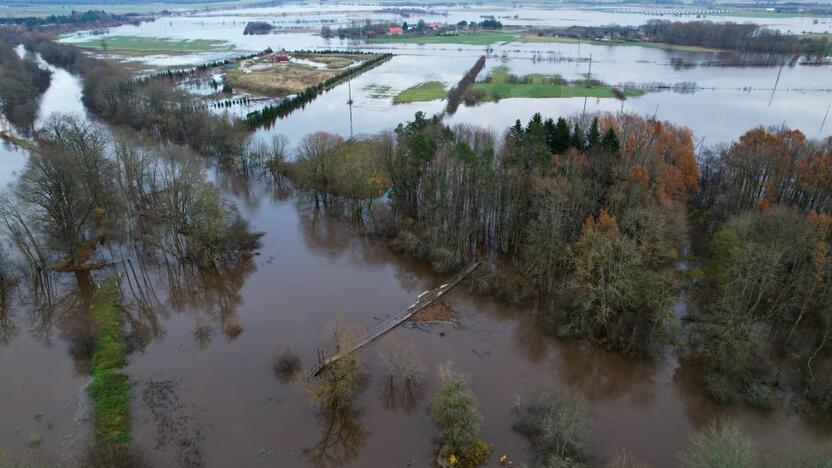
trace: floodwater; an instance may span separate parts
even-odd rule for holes
[[[459,317],[458,326],[444,323],[396,328],[389,336],[415,343],[429,372],[422,387],[411,394],[388,388],[376,342],[362,351],[369,377],[350,412],[323,416],[296,385],[281,381],[272,370],[275,355],[291,349],[308,369],[315,361],[316,349],[327,344],[327,327],[337,318],[366,328],[408,307],[422,291],[440,285],[445,277],[432,274],[425,265],[394,255],[382,240],[363,237],[352,224],[325,215],[262,180],[245,182],[209,166],[206,171],[257,230],[264,233],[262,250],[248,266],[217,279],[186,272],[172,276],[151,265],[135,264],[143,279],[124,286],[132,351],[126,371],[134,381],[133,440],[155,466],[217,467],[232,466],[428,466],[433,455],[435,429],[428,419],[427,403],[437,381],[431,370],[448,359],[469,375],[485,419],[483,438],[516,463],[530,459],[524,440],[511,430],[514,402],[528,403],[542,389],[565,391],[586,403],[592,422],[591,454],[602,463],[624,450],[656,467],[675,466],[691,432],[718,417],[730,417],[757,440],[766,453],[774,453],[797,441],[826,442],[832,433],[829,421],[811,421],[787,410],[763,412],[741,406],[723,408],[713,405],[692,382],[691,371],[670,352],[656,362],[637,362],[576,342],[543,337],[528,306],[506,307],[469,293],[461,286],[444,299]],[[71,276],[60,280],[55,308],[35,308],[33,299],[13,292],[0,324],[0,445],[13,457],[33,456],[59,462],[76,459],[90,441],[90,425],[84,387],[89,380],[87,364],[80,358],[88,323]],[[506,59],[498,46],[487,67],[505,64],[516,73],[559,73],[571,80],[585,72],[586,61],[531,60],[535,50],[547,47],[568,58],[593,55],[593,72],[609,82],[696,81],[710,89],[691,95],[663,92],[625,101],[625,110],[651,114],[691,127],[710,143],[728,141],[756,123],[801,125],[815,120],[829,94],[777,91],[769,108],[770,92],[738,91],[742,86],[771,87],[777,69],[719,68],[674,69],[668,62],[675,53],[653,49],[590,46],[509,44]],[[257,135],[263,139],[280,132],[296,143],[301,136],[320,130],[356,135],[388,130],[420,109],[433,114],[445,108],[443,101],[395,106],[372,85],[382,84],[399,90],[429,79],[454,84],[484,48],[401,46],[395,59],[333,90]],[[481,124],[500,131],[516,118],[528,119],[532,112],[556,115],[583,111],[584,99],[546,100],[513,99],[459,110],[448,122]],[[57,111],[82,111],[78,79],[58,69],[41,105],[40,120]],[[782,88],[823,87],[829,67],[784,67],[780,81]],[[25,152],[1,149],[0,182],[13,182],[25,158]],[[589,99],[585,110],[619,110],[619,101]],[[676,308],[677,316],[685,315],[687,305],[683,294]],[[352,125],[346,100],[353,92]],[[119,265],[118,274],[134,275]]]
[[[657,82],[666,85],[695,85],[695,91],[683,94],[671,91],[652,92],[620,102],[612,98],[526,99],[505,99],[472,107],[462,106],[447,122],[479,125],[500,133],[517,119],[525,121],[536,111],[549,118],[581,112],[631,112],[670,121],[690,128],[706,144],[729,143],[754,125],[799,127],[808,137],[819,138],[829,134],[832,122],[821,125],[832,102],[832,66],[799,65],[780,67],[704,66],[709,63],[727,63],[736,57],[729,53],[705,53],[643,47],[558,43],[494,43],[490,47],[452,44],[367,44],[362,41],[323,38],[316,33],[321,24],[338,25],[357,19],[402,20],[374,5],[341,5],[336,9],[319,6],[287,4],[279,7],[234,10],[165,18],[138,26],[128,25],[110,29],[106,34],[189,39],[214,39],[227,41],[240,50],[276,50],[343,49],[395,53],[394,59],[338,87],[322,95],[302,110],[278,121],[272,128],[258,130],[258,137],[285,134],[293,143],[312,131],[326,131],[346,136],[375,134],[411,118],[418,109],[430,114],[442,111],[444,101],[394,105],[393,97],[405,88],[427,81],[441,81],[451,88],[482,54],[489,58],[480,80],[495,66],[506,66],[516,75],[535,73],[558,74],[571,81],[588,76],[619,87],[649,87]],[[602,10],[518,10],[519,18],[536,18],[537,24],[560,25],[569,17],[581,24],[642,24],[651,16]],[[193,64],[235,54],[228,51],[179,55],[135,57],[130,59],[155,67]],[[286,29],[293,24],[305,27],[275,34],[243,36],[245,23],[256,20],[271,21]],[[457,14],[483,15],[496,14],[493,7],[448,11],[448,22],[455,22]],[[776,18],[801,30],[816,26],[813,18]],[[268,103],[254,100],[248,105],[236,106],[229,111],[244,114]],[[90,38],[83,32],[63,39],[69,42]],[[818,18],[818,23],[828,29],[830,18]],[[770,17],[753,20],[772,25]],[[417,22],[416,16],[405,19]],[[319,24],[306,24],[314,19]],[[354,103],[349,107],[350,94]]]

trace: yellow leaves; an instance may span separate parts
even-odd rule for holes
[[[449,462],[451,466],[455,466],[459,463],[459,459],[453,454],[452,453],[449,457]]]

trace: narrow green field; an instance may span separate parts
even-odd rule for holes
[[[127,363],[121,316],[118,304],[118,290],[114,283],[109,283],[97,291],[92,300],[90,311],[97,338],[92,355],[92,371],[93,379],[87,388],[92,403],[96,440],[100,444],[107,446],[128,444],[131,439],[130,423],[131,387],[130,378],[122,371]]]
[[[447,36],[435,35],[431,36],[425,35],[413,35],[391,36],[378,37],[366,40],[370,43],[397,43],[420,44],[452,44],[475,45],[486,45],[501,42],[506,42],[514,40],[517,36],[516,34],[503,32],[491,32],[489,33],[461,34],[452,36]]]
[[[611,98],[615,97],[614,87],[597,81],[587,82],[568,82],[558,75],[529,74],[520,77],[511,75],[507,67],[501,66],[492,70],[484,82],[475,82],[469,87],[470,91],[482,93],[484,100],[494,101],[507,98],[560,98],[583,97]],[[626,89],[622,91],[625,96],[632,97],[644,95],[644,91],[639,89]]]
[[[487,100],[496,100],[508,98],[556,98],[587,97],[610,98],[615,97],[612,86],[605,85],[593,86],[588,86],[569,84],[546,84],[524,83],[475,83],[471,85],[471,90],[480,90],[484,92]],[[632,97],[644,95],[644,91],[637,89],[624,89],[625,96]]]
[[[436,81],[430,81],[406,89],[399,93],[393,100],[394,104],[431,101],[441,99],[447,95],[447,91],[443,83]]]
[[[179,40],[163,38],[132,36],[109,36],[89,40],[72,44],[79,47],[103,50],[137,52],[173,52],[182,53],[191,52],[224,51],[234,50],[234,46],[224,41],[199,39],[190,40],[184,39]]]

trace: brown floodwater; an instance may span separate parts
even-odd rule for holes
[[[162,267],[139,268],[143,289],[122,282],[125,297],[144,296],[145,309],[132,300],[128,320],[134,350],[127,371],[135,383],[133,440],[155,466],[428,466],[435,451],[435,429],[428,418],[427,403],[436,382],[431,371],[420,389],[408,394],[399,386],[390,392],[375,342],[362,352],[369,376],[351,410],[337,415],[322,415],[295,384],[282,382],[272,370],[275,355],[288,349],[300,357],[305,368],[314,364],[317,347],[327,344],[327,326],[334,318],[367,327],[409,306],[423,290],[438,286],[445,277],[432,274],[426,266],[392,254],[383,241],[361,236],[353,224],[322,214],[261,182],[246,185],[218,174],[219,183],[236,201],[255,229],[265,232],[262,249],[250,266],[220,279],[182,273],[173,280]],[[822,441],[830,434],[829,427],[784,411],[763,412],[741,407],[722,409],[709,403],[671,354],[657,362],[638,362],[577,342],[554,339],[541,334],[530,309],[506,307],[471,294],[461,285],[446,296],[445,301],[456,313],[460,322],[399,327],[389,335],[414,343],[429,370],[451,359],[457,368],[469,374],[485,419],[483,435],[496,452],[517,461],[529,460],[526,442],[511,430],[513,404],[531,401],[540,390],[549,389],[570,393],[585,403],[592,421],[591,455],[600,463],[623,450],[657,467],[675,466],[691,432],[717,417],[732,417],[768,451],[775,452],[795,441]],[[85,322],[75,299],[49,321],[24,306],[13,318],[19,333],[0,349],[0,411],[0,444],[17,456],[31,452],[66,461],[79,454],[88,441],[89,425],[82,388],[88,380],[85,364],[72,356]]]

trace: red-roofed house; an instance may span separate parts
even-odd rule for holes
[[[276,63],[280,63],[289,62],[289,55],[285,52],[281,51],[273,54],[273,61]]]
[[[388,28],[388,32],[387,34],[391,36],[395,36],[402,35],[403,33],[403,28],[399,26],[391,26]]]

